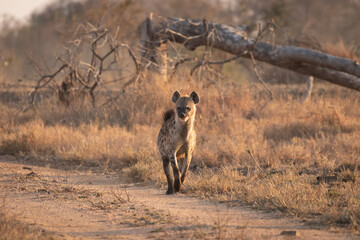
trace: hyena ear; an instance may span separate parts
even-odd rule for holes
[[[175,91],[172,96],[172,102],[176,103],[177,101],[180,97],[180,93],[177,91]]]
[[[194,91],[190,94],[190,97],[193,101],[195,104],[199,103],[199,98],[198,94]]]

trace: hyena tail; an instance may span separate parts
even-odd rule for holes
[[[175,115],[175,113],[173,109],[169,109],[171,110],[168,110],[164,113],[163,118],[164,122],[165,122],[171,118]]]

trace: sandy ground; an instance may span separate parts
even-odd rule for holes
[[[16,159],[10,156],[0,156],[0,179],[1,197],[7,214],[14,216],[18,219],[44,231],[54,233],[57,237],[67,239],[140,239],[152,238],[157,239],[301,239],[359,239],[360,236],[344,230],[340,232],[331,231],[299,222],[295,219],[280,217],[273,213],[265,213],[242,207],[227,207],[221,204],[216,204],[181,194],[165,195],[165,190],[120,183],[119,173],[103,173],[90,170],[63,170],[67,167],[36,166],[28,161]],[[296,231],[297,236],[281,235],[281,231]]]

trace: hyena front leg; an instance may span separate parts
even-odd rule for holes
[[[176,152],[173,153],[169,155],[171,156],[169,158],[172,165],[174,178],[174,186],[175,192],[179,192],[181,187],[180,174],[180,172],[177,159],[176,156]]]
[[[185,181],[186,176],[189,166],[191,162],[192,157],[192,153],[188,151],[185,152],[185,157],[183,165],[181,171],[181,183],[183,184]]]
[[[165,174],[167,179],[168,185],[168,189],[166,193],[167,194],[173,194],[174,192],[174,188],[173,179],[171,175],[170,166],[170,161],[168,157],[163,157],[163,166]]]

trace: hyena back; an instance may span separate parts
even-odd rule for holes
[[[172,194],[180,191],[181,186],[185,180],[186,174],[190,164],[196,140],[196,133],[194,129],[194,123],[196,111],[196,104],[199,103],[199,96],[195,91],[190,94],[190,96],[181,96],[179,92],[175,91],[172,96],[172,100],[175,104],[175,108],[167,111],[164,115],[164,122],[161,128],[158,136],[157,143],[163,162],[163,166],[166,177],[167,178],[168,186],[167,194]],[[174,180],[172,177],[170,167],[170,163],[173,170]]]

